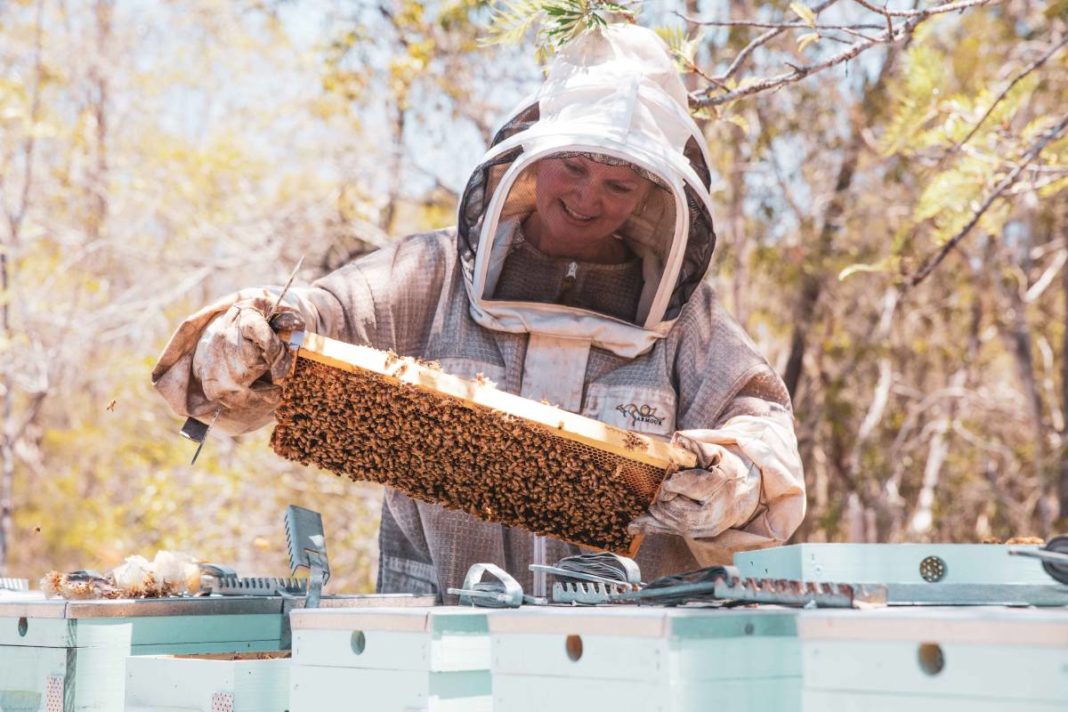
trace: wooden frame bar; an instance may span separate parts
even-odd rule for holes
[[[559,408],[498,390],[492,382],[465,379],[445,373],[423,362],[369,347],[345,343],[316,334],[305,332],[295,355],[350,372],[368,371],[398,383],[402,382],[449,396],[467,404],[482,406],[537,424],[557,435],[632,460],[663,469],[673,467],[684,469],[696,467],[696,456],[690,451],[644,435],[620,429],[590,418],[565,411]]]

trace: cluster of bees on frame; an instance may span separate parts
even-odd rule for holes
[[[617,552],[626,552],[633,539],[626,531],[627,524],[645,511],[663,475],[663,470],[566,439],[537,424],[405,383],[398,383],[369,372],[353,373],[305,359],[298,359],[294,373],[284,382],[282,403],[276,411],[277,425],[270,441],[276,453],[291,460],[314,465],[357,481],[371,481],[390,486],[418,499],[467,512],[474,516],[580,544]]]

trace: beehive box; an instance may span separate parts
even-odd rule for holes
[[[800,544],[756,551],[735,553],[734,564],[744,577],[781,578],[803,581],[886,584],[889,604],[894,605],[924,604],[929,605],[1019,605],[1068,606],[1068,586],[1057,584],[1035,559],[1008,555],[1009,549],[1034,549],[1038,547],[986,544]]]
[[[313,610],[292,612],[293,641],[290,698],[290,712],[308,712],[338,708],[338,700],[345,700],[345,708],[360,712],[488,712],[491,708],[490,655],[485,616],[481,609],[440,607],[424,609],[382,609],[363,611]]]
[[[126,661],[130,655],[278,650],[282,631],[282,599],[261,598],[199,599],[69,602],[57,600],[0,604],[0,710],[40,710],[44,712],[67,712],[87,710],[110,712],[123,709]]]
[[[808,581],[834,581],[864,583],[928,583],[933,582],[983,584],[1041,584],[1053,582],[1036,559],[1009,556],[1009,549],[1035,549],[1037,546],[1015,546],[991,544],[818,544],[792,545],[734,554],[734,564],[744,576],[783,578]]]
[[[491,640],[494,712],[537,712],[560,709],[589,710],[640,710],[644,712],[699,712],[725,708],[735,712],[789,712],[800,708],[800,658],[795,623],[798,611],[779,609],[673,609],[621,607],[571,609],[563,608],[494,611],[488,615]]]
[[[126,712],[217,712],[286,712],[289,708],[289,653],[238,653],[179,656],[155,656],[129,657],[126,662]]]
[[[812,611],[799,618],[798,628],[802,654],[804,712],[901,712],[1049,712],[1068,708],[1068,611],[974,607],[961,609],[931,608],[887,609],[876,611]]]
[[[303,600],[287,600],[280,597],[212,597],[101,601],[28,600],[17,602],[0,602],[0,712],[22,709],[46,712],[98,711],[111,712],[124,708],[126,665],[128,656],[278,651],[288,636],[283,620],[291,608],[303,606]],[[346,608],[382,606],[431,605],[434,597],[393,595],[385,596],[325,596],[319,605]]]
[[[304,333],[292,373],[286,378],[271,444],[279,455],[306,464],[312,463],[340,475],[387,484],[417,498],[467,512],[480,518],[603,549],[632,553],[639,543],[625,530],[630,521],[645,512],[668,468],[694,466],[694,454],[669,444],[497,390],[492,383],[449,376],[431,365],[366,347],[347,344]]]

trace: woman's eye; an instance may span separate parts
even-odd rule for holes
[[[583,167],[576,163],[568,162],[566,161],[562,163],[567,171],[573,174],[579,175],[584,173]]]
[[[609,189],[618,194],[624,195],[631,192],[635,189],[631,186],[620,184],[616,184],[612,183],[614,184],[609,184]]]

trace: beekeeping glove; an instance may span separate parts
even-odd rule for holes
[[[267,321],[266,315],[273,305],[273,299],[265,296],[239,300],[208,324],[197,343],[193,358],[193,374],[200,382],[205,397],[228,408],[235,409],[244,407],[251,401],[268,400],[277,403],[279,392],[277,384],[288,372],[292,356],[287,345]],[[301,316],[290,309],[275,316],[276,322],[286,322],[289,330],[304,328]]]
[[[732,527],[741,525],[749,519],[759,505],[761,480],[759,469],[744,457],[719,444],[698,442],[677,434],[674,442],[693,451],[698,457],[699,468],[678,471],[669,476],[663,483],[648,512],[634,520],[628,528],[632,533],[673,534],[695,539],[713,537]]]
[[[170,339],[152,372],[152,384],[178,415],[196,417],[208,422],[217,420],[218,428],[235,435],[255,429],[270,421],[279,396],[275,381],[288,370],[289,356],[281,338],[274,334],[264,318],[276,301],[279,289],[253,288],[231,294],[203,308],[183,321]],[[301,324],[317,324],[316,309],[292,289],[283,299],[277,319],[291,321],[284,326],[291,331],[301,328]]]

